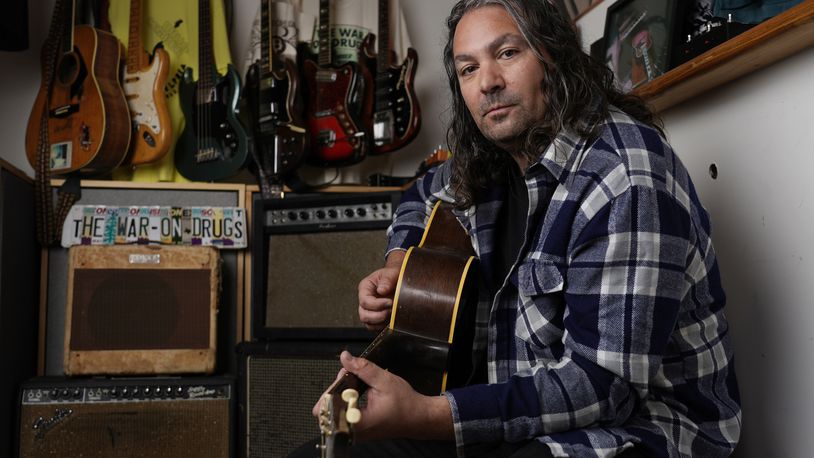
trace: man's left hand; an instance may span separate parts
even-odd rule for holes
[[[431,439],[454,440],[454,432],[449,402],[445,396],[426,396],[417,392],[402,378],[383,369],[366,359],[354,357],[345,350],[339,357],[344,369],[355,374],[370,387],[367,392],[367,406],[361,410],[361,419],[355,426],[355,440],[371,440],[393,438]]]

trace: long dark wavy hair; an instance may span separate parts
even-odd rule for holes
[[[501,150],[482,134],[471,115],[463,99],[454,62],[452,48],[456,27],[461,19],[468,11],[488,5],[501,5],[515,21],[519,30],[544,67],[545,77],[542,86],[547,105],[543,119],[526,133],[521,150],[531,164],[538,160],[555,136],[565,127],[589,138],[597,136],[601,128],[600,122],[609,116],[609,107],[613,105],[640,121],[662,131],[661,124],[640,98],[620,92],[615,86],[612,72],[604,64],[591,57],[582,50],[575,28],[565,14],[549,0],[460,0],[453,8],[447,20],[448,38],[444,52],[444,63],[452,92],[451,119],[447,134],[447,141],[453,152],[451,185],[458,207],[465,208],[475,203],[478,192],[487,188],[489,184],[504,177],[508,165],[514,163],[506,152]],[[544,48],[551,58],[545,57]]]

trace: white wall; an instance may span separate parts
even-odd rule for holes
[[[736,457],[810,457],[814,451],[814,435],[810,431],[814,420],[814,352],[814,296],[808,288],[814,281],[814,242],[812,238],[814,185],[814,149],[810,140],[814,116],[814,86],[810,85],[814,66],[814,48],[808,50],[665,111],[663,118],[669,139],[690,172],[702,200],[712,217],[713,237],[728,298],[727,311],[736,352],[735,363],[741,389],[744,427]],[[586,46],[603,34],[605,10],[612,0],[606,0],[578,22]],[[713,180],[708,172],[711,164],[717,165],[718,178]]]

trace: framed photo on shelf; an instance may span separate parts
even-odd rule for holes
[[[670,69],[671,55],[678,38],[679,29],[682,24],[683,9],[681,0],[619,0],[608,8],[606,16],[604,54],[607,65],[613,72],[618,85],[624,92],[628,92],[643,84],[656,78]]]

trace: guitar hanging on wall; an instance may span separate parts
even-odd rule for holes
[[[351,165],[364,159],[368,152],[370,139],[368,134],[372,112],[373,85],[372,77],[366,67],[353,62],[348,62],[338,66],[333,65],[330,35],[331,0],[319,0],[318,42],[319,46],[318,60],[306,59],[302,65],[306,82],[307,106],[307,122],[311,147],[311,153],[308,160],[312,165],[325,167]]]
[[[258,179],[264,199],[280,197],[282,193],[282,177],[292,172],[301,164],[307,153],[307,134],[296,103],[298,79],[296,64],[282,55],[286,44],[282,39],[272,34],[272,0],[261,0],[261,60],[250,66],[246,76],[246,95],[253,126],[254,140],[253,155],[258,168]]]
[[[238,172],[244,165],[248,156],[247,135],[237,118],[236,111],[240,93],[240,78],[233,65],[229,64],[225,76],[220,76],[215,65],[212,38],[212,22],[210,6],[210,0],[199,0],[199,41],[198,80],[194,82],[191,68],[186,68],[179,89],[180,104],[185,118],[185,125],[175,149],[175,166],[180,174],[193,181],[212,181],[230,177]]]
[[[369,62],[375,61],[377,72],[375,80],[375,106],[372,124],[373,143],[370,154],[382,154],[401,148],[413,140],[420,130],[421,119],[418,99],[414,91],[414,81],[418,63],[418,56],[415,48],[408,48],[407,56],[401,65],[392,64],[396,53],[390,49],[389,0],[378,0],[378,55],[374,54],[372,43],[364,48],[365,54]]]
[[[126,67],[123,79],[123,87],[130,109],[133,127],[133,137],[130,148],[131,152],[127,162],[134,166],[156,162],[163,158],[170,149],[172,142],[172,130],[169,110],[167,105],[164,87],[167,81],[170,65],[168,52],[159,46],[154,49],[151,57],[142,48],[141,28],[142,4],[141,0],[130,0],[130,17]]]
[[[113,34],[85,25],[74,26],[75,6],[72,2],[54,10],[64,12],[53,20],[62,22],[52,30],[58,31],[54,37],[56,43],[45,43],[42,55],[43,78],[28,121],[25,144],[28,162],[37,169],[39,148],[44,139],[41,130],[47,130],[47,160],[50,173],[63,174],[78,172],[87,175],[108,173],[123,162],[127,154],[131,136],[130,115],[119,78],[119,70],[122,59],[123,46]],[[47,50],[47,46],[59,46],[53,57],[54,51]]]

